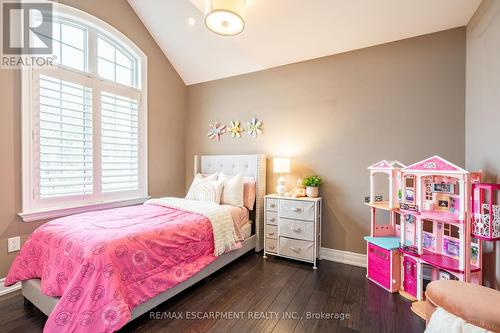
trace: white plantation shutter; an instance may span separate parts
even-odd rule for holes
[[[139,166],[138,161],[139,137],[138,127],[139,129],[138,101],[133,99],[105,92],[101,94],[101,144],[102,160],[102,189],[103,193],[117,191],[134,190],[138,189],[138,180]]]
[[[48,37],[52,39],[56,58],[54,67],[25,67],[22,71],[22,189],[23,211],[20,215],[26,221],[53,217],[96,208],[103,208],[143,202],[147,195],[147,82],[147,58],[141,50],[117,30],[92,16],[67,6],[54,3],[52,22],[54,34]]]
[[[39,120],[36,132],[39,140],[38,153],[35,160],[39,165],[39,198],[45,198],[58,196],[81,195],[91,194],[93,189],[92,178],[93,167],[92,148],[92,89],[88,87],[52,77],[47,75],[39,75]]]

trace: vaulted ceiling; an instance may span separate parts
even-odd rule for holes
[[[187,85],[193,84],[261,70],[287,64],[344,52],[466,25],[482,0],[262,0],[247,0],[246,27],[242,34],[234,37],[222,37],[211,32],[204,26],[204,0],[129,0],[129,2]]]

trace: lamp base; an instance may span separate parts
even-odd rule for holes
[[[280,176],[278,179],[277,183],[276,192],[278,195],[279,196],[283,196],[285,193],[286,192],[285,179],[283,176]]]

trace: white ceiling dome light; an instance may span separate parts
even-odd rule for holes
[[[206,0],[206,12],[205,23],[208,29],[217,34],[227,36],[232,36],[240,34],[244,30],[245,24],[244,18],[245,16],[245,0]]]

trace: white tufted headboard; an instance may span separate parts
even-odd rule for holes
[[[266,156],[261,154],[256,154],[252,155],[194,155],[194,176],[198,173],[206,174],[210,174],[218,172],[222,172],[229,175],[235,175],[239,173],[246,177],[253,177],[256,182],[256,202],[254,211],[255,231],[256,238],[255,251],[259,252],[263,249],[264,209],[264,198],[266,191]]]

